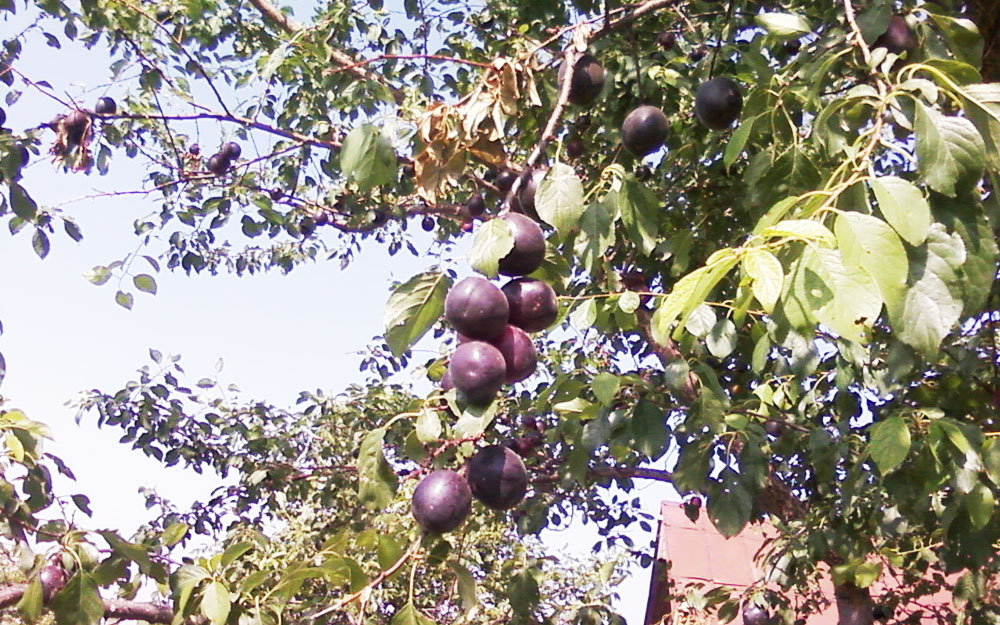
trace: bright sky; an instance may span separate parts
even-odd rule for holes
[[[178,468],[168,469],[118,443],[119,429],[98,430],[92,416],[76,426],[74,410],[65,405],[85,389],[117,390],[149,361],[148,348],[182,356],[181,363],[193,381],[212,374],[219,357],[226,363],[220,379],[238,384],[246,397],[261,398],[280,406],[291,406],[300,390],[321,388],[332,393],[360,380],[358,352],[382,329],[382,312],[391,280],[402,280],[426,268],[426,262],[402,253],[391,259],[382,247],[371,245],[343,272],[335,261],[307,264],[284,276],[278,272],[254,276],[157,274],[158,295],[136,294],[132,312],[115,304],[113,282],[98,288],[81,277],[86,269],[121,258],[136,247],[132,221],[155,210],[152,201],[136,195],[78,202],[67,208],[85,234],[79,245],[57,231],[48,258],[40,261],[31,249],[29,231],[0,241],[0,318],[4,329],[0,343],[9,370],[0,391],[8,401],[5,408],[19,408],[54,429],[55,440],[46,448],[66,461],[78,476],[78,484],[60,483],[60,494],[82,492],[91,497],[94,519],[80,521],[89,528],[116,528],[127,534],[146,518],[139,487],[153,487],[182,507],[209,493],[218,480]],[[40,44],[36,37],[20,68],[34,79],[48,80],[62,97],[67,92],[90,107],[103,90],[108,70],[100,53],[74,49],[56,50]],[[105,189],[137,189],[144,171],[121,153],[113,160],[109,176],[64,173],[50,164],[46,156],[34,157],[23,184],[42,206],[51,206]],[[50,119],[63,110],[55,101],[28,90],[19,103],[7,109],[7,127],[20,130]],[[642,623],[650,572],[635,565],[632,577],[618,590],[624,595],[619,607],[631,625]],[[571,530],[543,535],[545,543],[555,548],[586,552],[597,538],[591,527],[576,525]],[[671,496],[669,487],[652,483],[637,491],[647,512],[657,514],[660,501]],[[631,536],[642,549],[654,536],[635,527]],[[121,101],[129,85],[112,86],[107,94]]]

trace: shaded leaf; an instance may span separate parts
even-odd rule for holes
[[[872,425],[871,432],[870,449],[872,458],[882,474],[887,474],[897,467],[904,461],[910,449],[911,439],[908,428],[904,420],[897,415]]]
[[[392,352],[398,357],[412,347],[442,315],[444,308],[444,300],[453,281],[443,272],[425,272],[415,276],[395,288],[389,299],[384,312],[384,322],[386,329],[386,340]]]
[[[919,246],[925,241],[932,219],[928,202],[918,188],[908,181],[892,176],[875,178],[871,184],[879,204],[879,208],[888,223],[912,246]]]
[[[514,243],[513,231],[504,219],[491,219],[480,226],[476,233],[469,251],[469,262],[473,269],[491,278],[498,275],[498,263],[503,258],[513,249]]]
[[[364,438],[360,447],[357,465],[359,484],[359,500],[369,508],[377,510],[381,510],[391,502],[397,488],[397,479],[392,469],[386,460],[383,451],[384,437],[387,431],[383,428],[378,428],[368,433]]]
[[[544,221],[555,228],[561,237],[565,237],[578,223],[585,210],[583,185],[573,168],[563,163],[556,163],[546,173],[536,192],[535,205],[539,216]]]

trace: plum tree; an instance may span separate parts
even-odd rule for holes
[[[482,341],[473,340],[459,345],[451,357],[448,368],[452,383],[463,399],[473,405],[488,405],[493,400],[505,381],[507,374],[507,366],[501,353],[497,347]]]
[[[412,514],[422,529],[432,533],[444,533],[452,531],[459,527],[469,514],[471,507],[472,495],[469,485],[462,476],[452,470],[440,469],[430,473],[422,479],[414,491],[411,503]]]
[[[659,149],[663,144],[667,135],[669,123],[664,113],[658,108],[648,105],[643,105],[633,110],[626,116],[621,129],[621,141],[625,148],[636,156],[643,157]]]
[[[670,603],[723,622],[764,596],[775,619],[793,624],[815,607],[795,601],[833,582],[842,621],[870,623],[880,578],[906,572],[877,602],[907,609],[939,591],[955,593],[954,609],[940,623],[971,625],[998,619],[1000,455],[997,378],[997,217],[1000,21],[991,2],[642,0],[615,4],[502,0],[438,3],[319,3],[306,12],[267,0],[202,2],[43,2],[0,5],[0,95],[7,119],[0,137],[0,232],[42,257],[65,236],[92,245],[76,221],[84,204],[59,197],[45,176],[87,171],[87,195],[128,197],[139,211],[105,213],[110,226],[137,236],[84,274],[95,285],[111,285],[112,306],[151,305],[160,272],[255,275],[316,262],[344,267],[381,245],[397,277],[381,315],[385,326],[359,358],[361,385],[304,395],[293,408],[237,398],[191,383],[161,355],[120,390],[88,391],[80,401],[80,421],[118,430],[136,452],[177,471],[218,472],[233,483],[186,511],[154,498],[147,521],[135,535],[88,528],[85,497],[66,497],[52,475],[65,469],[39,447],[48,432],[5,404],[0,409],[0,456],[7,481],[0,546],[22,565],[29,584],[0,588],[0,608],[17,604],[23,621],[36,623],[47,608],[72,625],[111,620],[274,623],[316,620],[377,625],[475,623],[620,625],[598,566],[570,566],[527,539],[581,519],[596,526],[599,557],[624,549],[629,561],[652,564],[650,522],[658,504],[633,497],[645,479],[672,484],[690,517],[702,513],[727,537],[754,523],[773,522],[759,565],[782,574],[744,589],[714,588]],[[478,448],[507,444],[531,468],[533,489],[510,516],[475,507],[453,536],[430,536],[405,512],[416,486],[432,471],[457,468]],[[509,387],[518,353],[486,344],[522,334],[530,333],[540,373]],[[97,93],[128,93],[110,124],[75,109]],[[68,585],[47,599],[32,585],[44,564],[63,563]],[[29,61],[48,45],[64,49],[62,72]],[[254,340],[269,341],[298,319],[262,324]],[[483,222],[468,205],[474,192],[497,211]],[[74,67],[97,58],[109,71],[92,78]],[[124,598],[137,587],[163,593],[161,602]],[[2,389],[5,403],[23,393],[13,375]],[[203,159],[197,143],[215,141],[220,153]],[[239,169],[235,140],[254,149]],[[475,289],[462,279],[468,268],[483,274]],[[188,552],[190,543],[207,544],[205,557]],[[518,222],[532,232],[528,255]],[[516,274],[499,291],[489,280]]]
[[[490,340],[497,337],[507,325],[509,310],[507,297],[497,286],[478,276],[470,276],[455,284],[448,292],[444,306],[446,319],[459,333],[473,339]]]
[[[742,108],[742,96],[738,85],[731,79],[724,77],[717,77],[702,84],[698,87],[695,98],[695,113],[701,123],[713,130],[723,130],[731,126],[734,121],[739,118]]]
[[[540,267],[544,259],[545,253],[545,239],[541,229],[536,222],[527,216],[515,213],[509,213],[501,217],[509,227],[513,237],[513,248],[498,261],[499,273],[509,276],[521,276],[531,273]]]
[[[505,284],[501,289],[508,303],[508,315],[510,324],[516,326],[529,333],[540,332],[553,324],[558,316],[558,306],[556,294],[552,287],[544,281],[531,278],[517,278]]]
[[[524,464],[518,454],[508,447],[500,445],[493,445],[481,449],[467,461],[467,478],[472,496],[493,510],[506,510],[514,507],[522,501],[527,491],[528,481],[527,471]]]

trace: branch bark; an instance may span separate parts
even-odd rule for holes
[[[104,599],[105,618],[109,618],[142,621],[159,624],[170,625],[175,617],[171,606],[149,602],[142,602],[117,599]],[[11,607],[19,601],[27,588],[27,584],[12,584],[0,587],[0,609]]]

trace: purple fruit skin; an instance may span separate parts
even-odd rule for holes
[[[653,106],[643,105],[630,112],[624,120],[621,131],[621,140],[624,147],[637,156],[643,157],[659,149],[663,144],[667,136],[669,125],[667,118],[661,110]]]
[[[744,625],[767,625],[770,617],[767,611],[753,603],[746,603],[742,609],[742,618]]]
[[[455,387],[451,375],[450,369],[446,369],[444,373],[441,378],[439,383],[442,390],[447,391]]]
[[[494,398],[504,383],[506,376],[506,364],[500,351],[491,344],[480,341],[471,341],[458,346],[449,363],[449,372],[455,387],[466,401],[473,405],[488,405]]]
[[[502,287],[502,292],[506,296],[509,306],[509,323],[516,326],[529,333],[538,332],[552,325],[558,316],[558,310],[555,292],[548,284],[540,280],[528,278],[519,278],[509,282]]]
[[[206,168],[212,173],[218,175],[225,173],[230,168],[230,160],[223,154],[216,154],[209,158]]]
[[[454,530],[462,523],[470,512],[472,495],[466,480],[456,472],[442,469],[433,471],[421,480],[414,492],[411,502],[411,511],[420,526],[426,531],[434,533],[444,533]]]
[[[481,215],[485,212],[486,206],[485,202],[482,196],[478,194],[475,194],[469,198],[466,207],[469,215],[476,217]]]
[[[544,167],[533,170],[519,188],[517,193],[511,202],[511,209],[516,212],[525,214],[529,216],[533,219],[538,219],[535,201],[536,192],[538,187],[545,175],[548,168]]]
[[[510,228],[514,239],[514,247],[506,256],[499,261],[499,272],[504,275],[511,276],[521,276],[533,272],[541,266],[545,256],[545,238],[538,224],[529,217],[516,213],[508,213],[502,218]]]
[[[579,106],[585,106],[596,100],[601,93],[605,83],[605,72],[603,68],[595,58],[588,54],[584,54],[576,60],[573,70],[568,101]],[[566,66],[564,62],[559,71],[559,81],[561,85],[566,73]]]
[[[235,142],[228,142],[223,148],[222,153],[230,160],[235,160],[239,158],[242,152],[241,146]]]
[[[503,170],[497,174],[494,184],[500,192],[504,194],[508,193],[517,177],[516,173],[510,170]]]
[[[472,276],[460,281],[451,288],[445,300],[445,315],[448,320],[459,333],[473,339],[490,340],[498,336],[507,324],[508,316],[508,306],[507,299],[497,287],[483,278]]]
[[[738,84],[726,77],[718,77],[704,83],[697,88],[695,99],[695,108],[696,116],[702,124],[713,130],[726,130],[739,117],[742,109],[742,97]]]
[[[66,585],[67,577],[65,572],[62,568],[52,565],[48,565],[41,570],[39,574],[39,583],[41,584],[44,596],[50,596],[60,590]]]
[[[490,341],[500,352],[506,364],[506,383],[511,384],[521,381],[531,376],[537,368],[537,352],[529,336],[521,329],[512,325],[508,325],[497,339]]]
[[[493,445],[482,449],[469,459],[467,467],[467,477],[472,495],[488,507],[495,510],[504,510],[512,508],[522,501],[526,493],[528,482],[526,469],[519,455],[508,447],[497,445]]]

